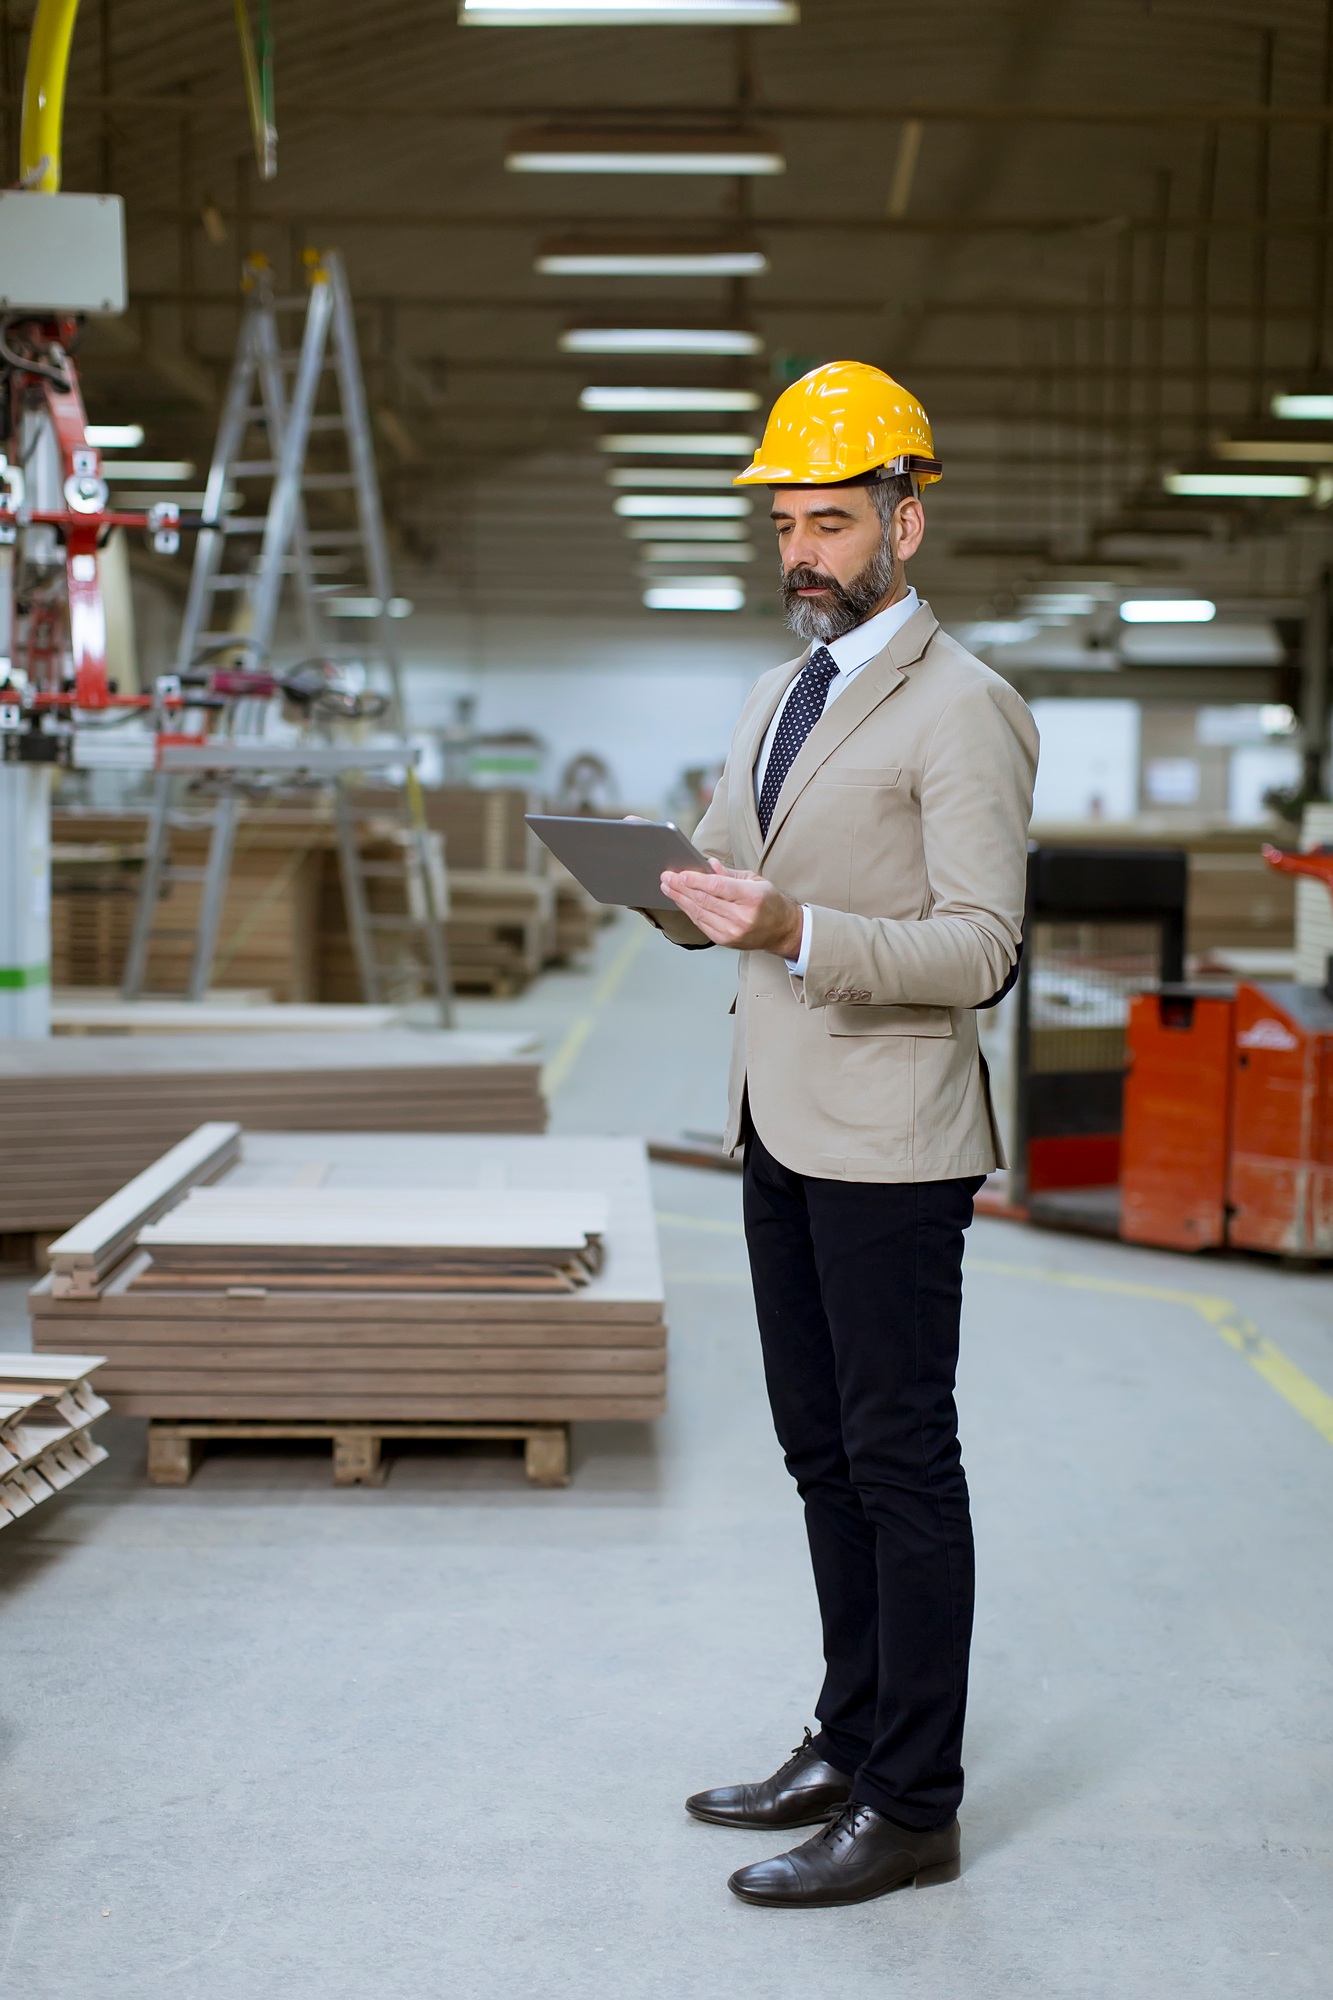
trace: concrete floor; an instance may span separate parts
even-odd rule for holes
[[[321,1454],[217,1456],[184,1492],[144,1486],[140,1425],[105,1422],[112,1463],[0,1539],[0,2000],[554,2000],[799,2000],[814,1992],[940,2000],[1105,1996],[1107,2000],[1281,2000],[1331,1987],[1328,1541],[1333,1458],[1314,1384],[1333,1389],[1332,1281],[1237,1261],[1198,1262],[978,1222],[971,1241],[961,1402],[977,1524],[981,1579],[961,1882],[847,1911],[796,1915],[741,1907],[724,1889],[726,1873],[773,1842],[687,1821],[679,1802],[695,1786],[766,1773],[799,1737],[819,1673],[801,1522],[765,1418],[733,1178],[663,1167],[656,1175],[671,1296],[673,1412],[659,1428],[582,1429],[571,1489],[534,1493],[507,1455],[402,1457],[382,1491],[333,1492]],[[556,974],[502,1014],[548,1033],[558,1130],[671,1135],[719,1126],[730,968],[724,954],[683,955],[626,924],[604,933],[592,971]],[[8,1286],[3,1311],[21,1328],[21,1290]]]

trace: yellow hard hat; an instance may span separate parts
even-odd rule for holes
[[[930,424],[920,402],[888,374],[868,364],[841,360],[816,367],[785,390],[774,404],[754,460],[732,483],[743,485],[806,486],[909,475],[923,485],[939,479],[943,470],[934,453]]]

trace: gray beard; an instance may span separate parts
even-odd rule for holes
[[[807,567],[798,567],[781,577],[781,590],[787,622],[795,635],[807,642],[828,643],[860,625],[893,590],[896,571],[887,534],[872,561],[846,586],[830,576]],[[830,595],[823,604],[797,596],[799,588],[823,587]]]

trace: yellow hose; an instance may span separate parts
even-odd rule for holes
[[[80,0],[39,0],[30,35],[23,99],[19,172],[20,187],[54,194],[60,189],[62,133],[65,89],[71,42]]]

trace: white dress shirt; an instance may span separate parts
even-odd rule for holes
[[[839,671],[830,684],[825,701],[825,711],[852,682],[870,660],[877,656],[920,606],[916,590],[910,586],[904,596],[837,639],[826,643],[825,648],[834,660]],[[775,713],[761,745],[754,771],[755,796],[758,801],[772,748],[797,675]],[[808,966],[812,926],[809,906],[804,906],[800,955],[786,963],[792,974],[803,977]]]

